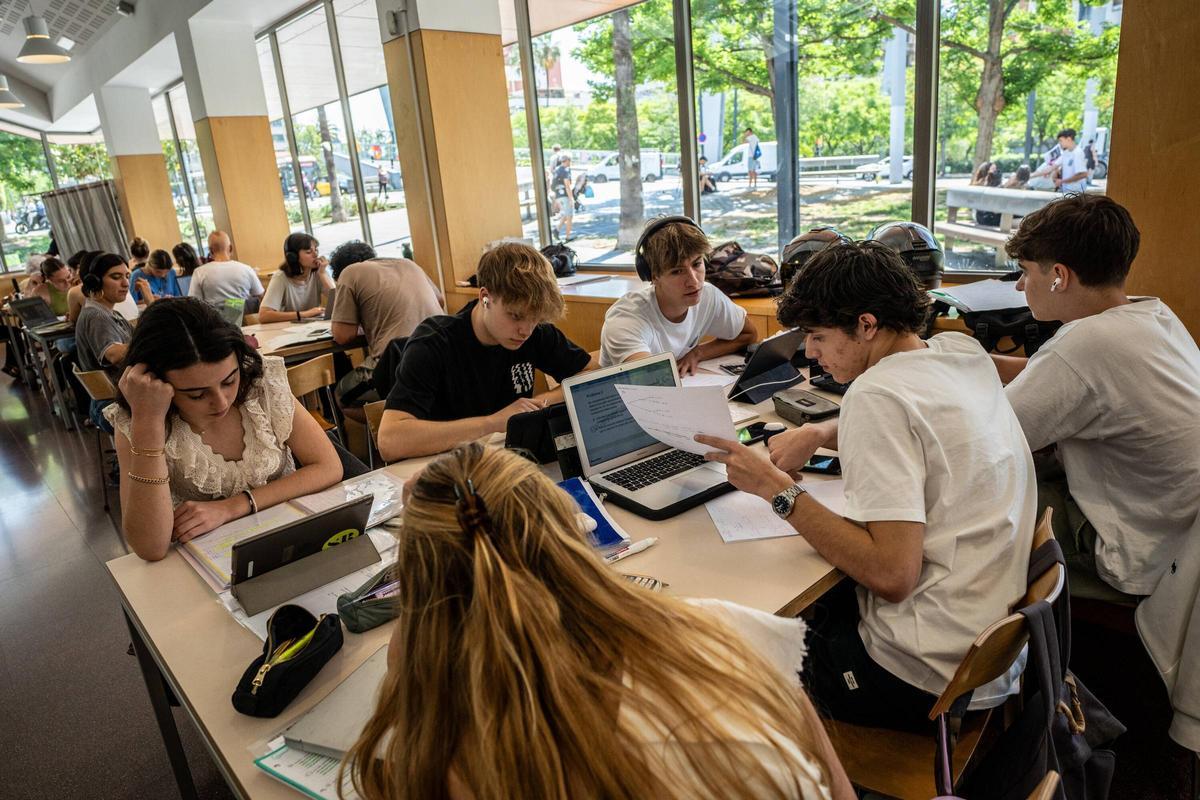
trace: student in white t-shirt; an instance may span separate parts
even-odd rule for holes
[[[244,300],[263,294],[263,287],[253,268],[246,264],[232,259],[231,254],[232,245],[228,234],[222,231],[213,231],[208,238],[208,246],[213,260],[197,268],[193,275],[188,294],[211,304],[218,305],[229,299]]]
[[[709,241],[700,227],[686,217],[664,217],[648,223],[635,247],[639,276],[652,284],[629,293],[612,305],[606,314],[601,337],[600,365],[606,367],[668,351],[675,356],[680,374],[692,374],[700,361],[740,350],[757,339],[758,333],[745,311],[705,279],[705,259],[711,251]],[[706,337],[716,337],[714,342],[701,343]]]
[[[1039,489],[1042,505],[1054,505],[1055,536],[1062,544],[1070,570],[1094,573],[1115,590],[1134,595],[1149,595],[1174,559],[1200,508],[1200,350],[1176,315],[1157,297],[1128,297],[1124,283],[1139,246],[1140,235],[1128,211],[1107,196],[1079,195],[1060,199],[1026,217],[1005,248],[1018,261],[1023,274],[1018,283],[1035,318],[1066,323],[1031,359],[993,356],[1030,446],[1036,450],[1057,444],[1057,458],[1039,459]]]
[[[1070,127],[1060,131],[1057,135],[1057,139],[1064,152],[1058,164],[1060,174],[1055,180],[1055,186],[1064,193],[1081,193],[1085,191],[1087,184],[1088,172],[1086,164],[1086,156],[1076,143],[1076,131]]]
[[[957,332],[920,340],[931,301],[897,254],[876,242],[832,245],[810,259],[779,302],[780,323],[807,331],[806,350],[840,382],[854,381],[844,398],[839,422],[822,444],[839,449],[845,484],[845,519],[814,500],[760,448],[752,449],[731,441],[697,435],[698,441],[720,448],[707,457],[727,464],[731,484],[761,497],[826,559],[859,585],[832,591],[818,602],[810,628],[804,681],[817,708],[836,720],[906,730],[929,731],[928,713],[979,632],[1003,617],[1023,594],[1036,513],[1036,487],[1031,453],[990,359],[975,339]],[[1014,692],[1024,659],[1018,659],[1006,673],[973,693],[971,708],[992,707]],[[801,428],[772,438],[805,438]]]

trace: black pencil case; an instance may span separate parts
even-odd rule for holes
[[[368,598],[369,595],[380,587],[397,580],[397,564],[392,564],[382,570],[354,591],[338,596],[337,608],[347,630],[356,634],[365,632],[394,619],[398,614],[397,597]]]
[[[275,717],[291,703],[343,645],[343,635],[338,614],[325,614],[318,618],[302,607],[290,604],[281,606],[272,614],[267,626],[268,636],[261,654],[245,670],[232,696],[233,708],[244,714],[257,717]]]

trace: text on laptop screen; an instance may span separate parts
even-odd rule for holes
[[[575,385],[571,391],[580,433],[584,440],[589,466],[594,466],[654,444],[656,440],[642,430],[629,413],[615,387],[619,385],[676,386],[671,361],[664,359],[620,373]]]

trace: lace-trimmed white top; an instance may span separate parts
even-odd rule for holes
[[[244,448],[241,460],[231,461],[214,452],[177,413],[170,418],[169,429],[164,447],[173,506],[187,500],[211,500],[232,497],[245,490],[259,487],[295,471],[294,459],[286,442],[292,433],[294,404],[282,358],[267,356],[263,358],[263,376],[248,390],[241,408]],[[113,426],[128,438],[131,434],[131,415],[114,402],[103,411]]]

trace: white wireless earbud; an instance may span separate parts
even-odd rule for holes
[[[1049,288],[1049,291],[1053,292],[1057,291],[1061,283],[1061,278],[1056,277],[1051,284]]]
[[[485,297],[482,300],[482,304],[486,307],[490,306],[490,302],[489,298]]]

